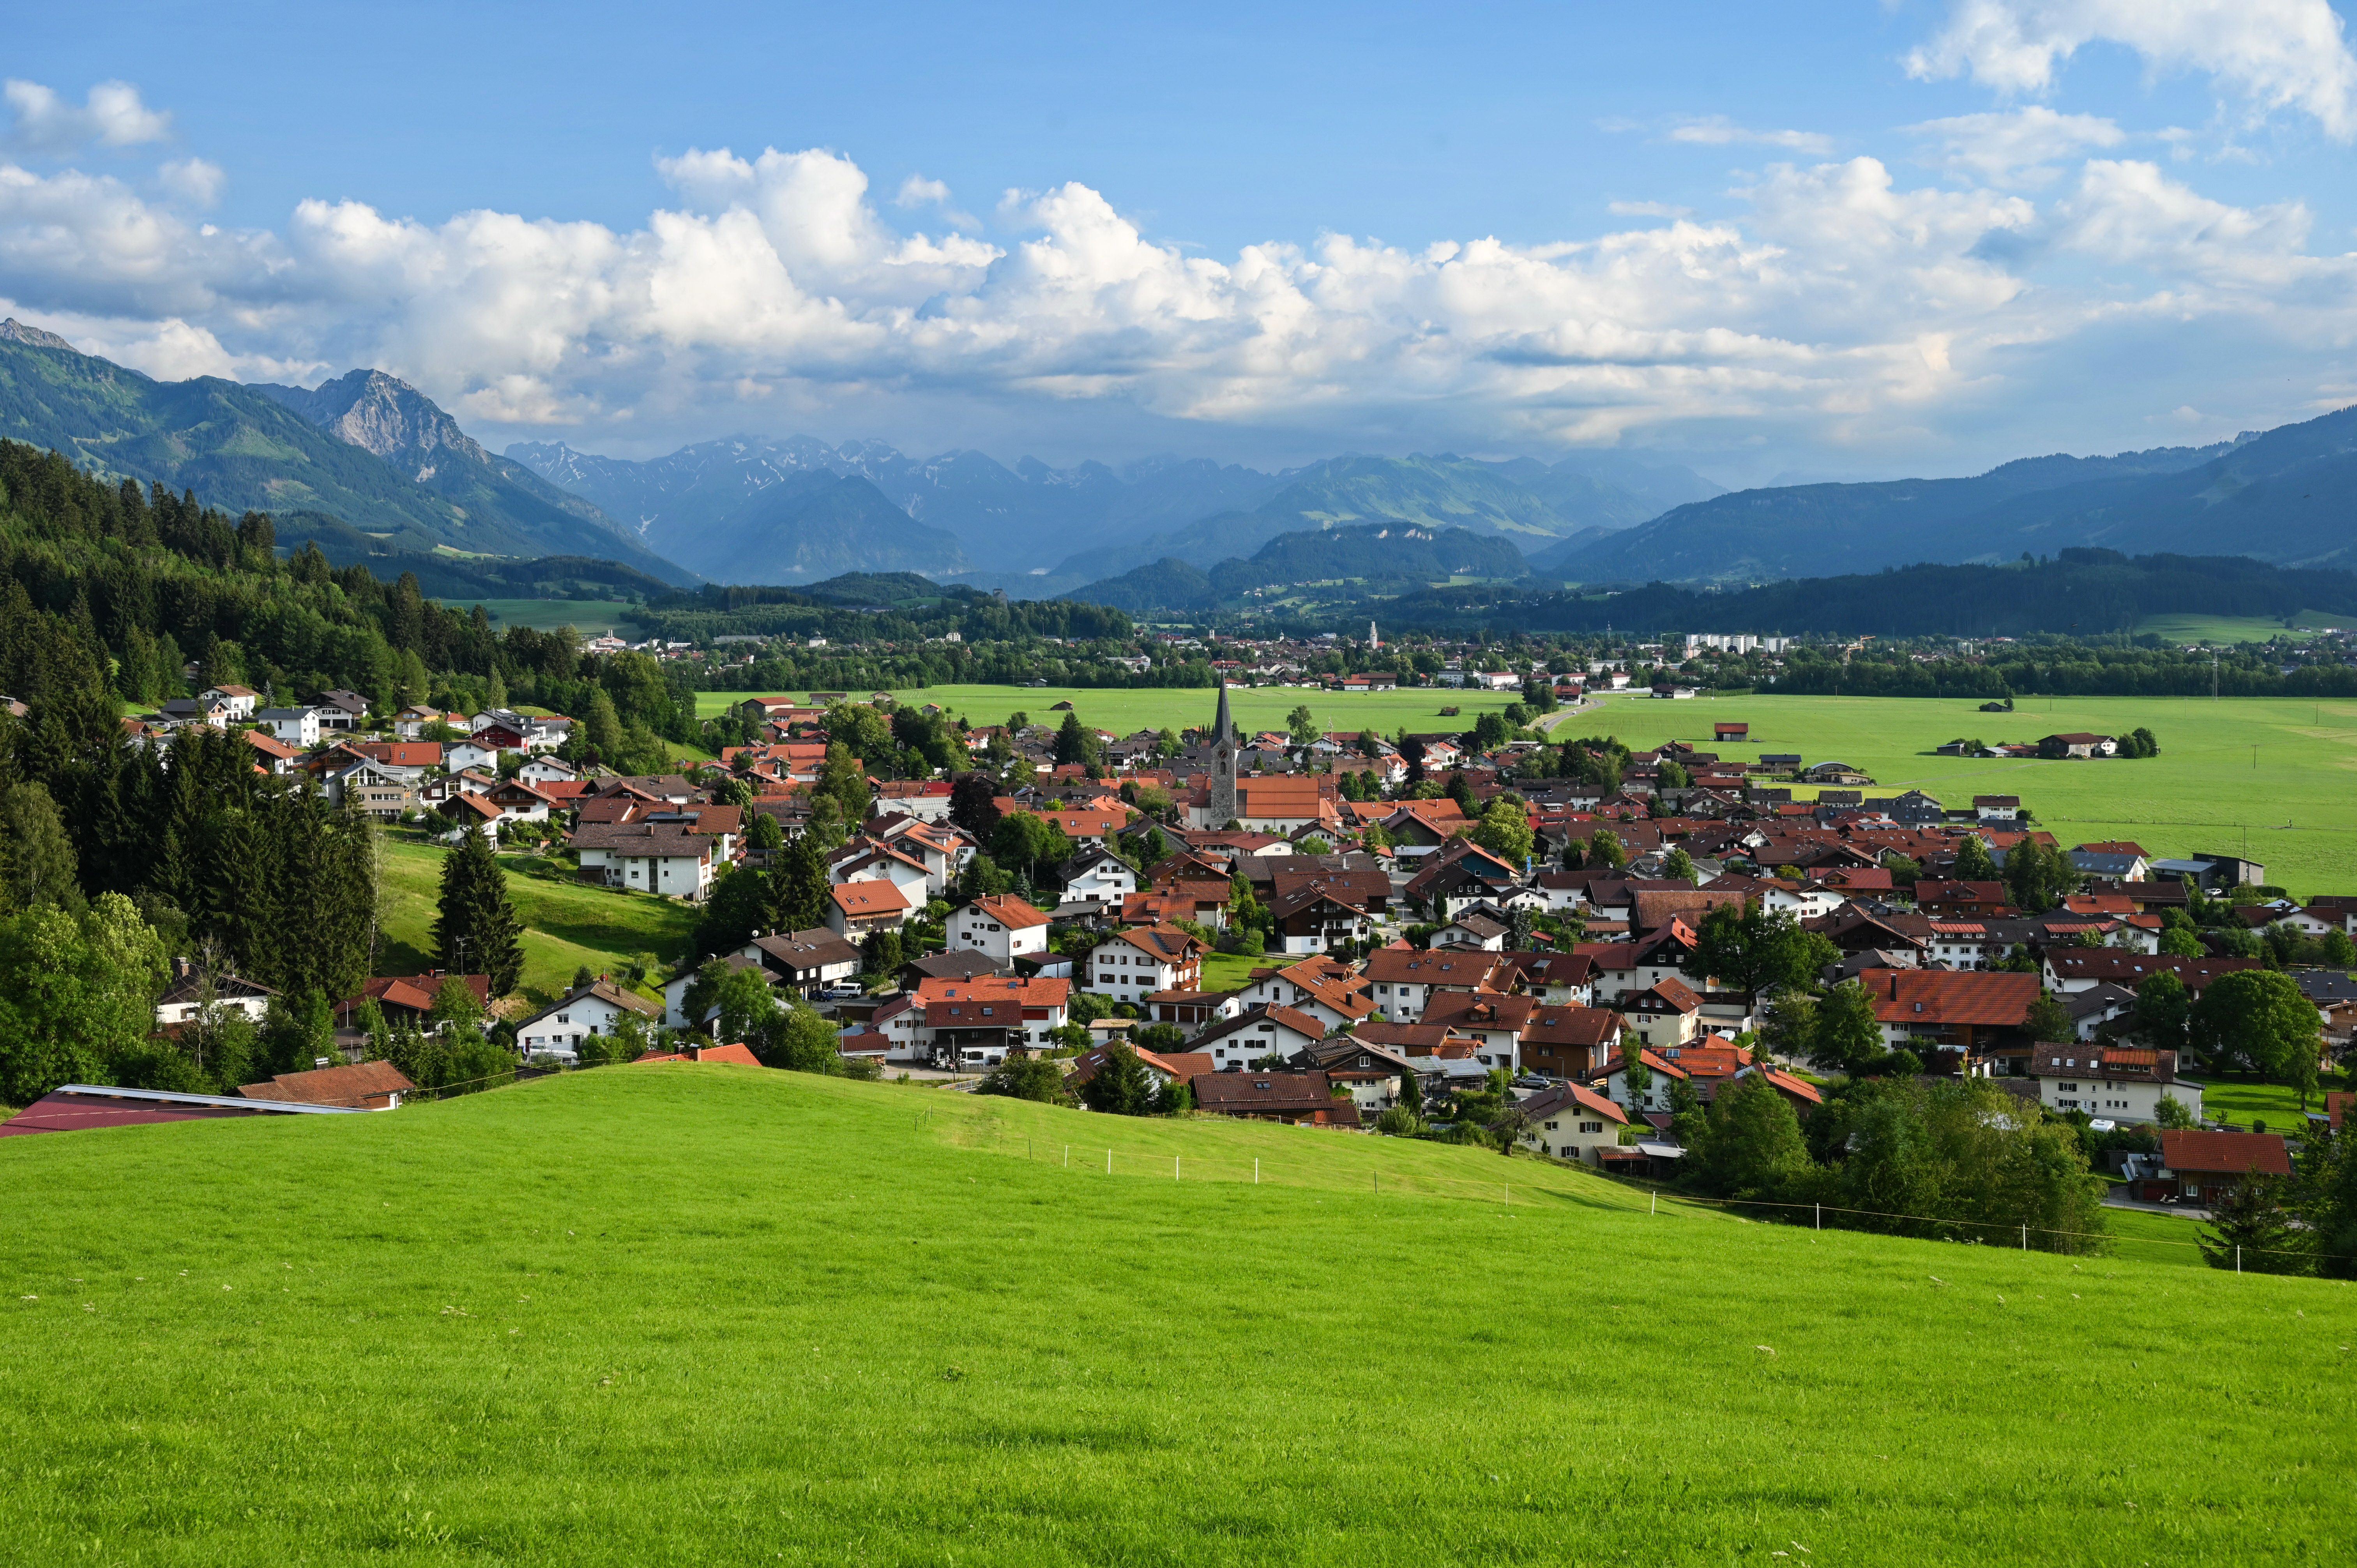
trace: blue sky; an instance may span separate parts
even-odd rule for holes
[[[741,430],[1108,459],[1173,450],[1275,464],[1341,449],[1555,453],[1610,445],[1686,459],[1726,480],[1970,471],[2022,453],[2203,441],[2357,401],[2357,76],[2342,16],[2321,0],[1945,0],[1933,4],[1198,7],[1153,16],[1098,6],[296,7],[83,5],[12,20],[0,203],[0,296],[13,312],[156,374],[305,380],[371,362],[417,382],[488,441],[554,437],[634,456]]]

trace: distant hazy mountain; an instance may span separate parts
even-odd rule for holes
[[[382,439],[385,404],[398,403],[414,433],[437,422],[447,430],[436,437],[453,456],[424,483],[359,440],[325,429],[312,410],[288,406],[288,396],[328,409],[337,397],[281,388],[264,391],[213,377],[166,383],[73,349],[60,338],[11,323],[0,330],[0,435],[58,450],[103,473],[191,489],[226,510],[260,510],[285,520],[285,537],[300,539],[305,517],[315,517],[322,546],[340,564],[363,553],[429,553],[445,545],[483,554],[530,558],[556,555],[612,559],[674,583],[689,579],[530,474],[510,478],[495,458],[464,459],[461,447],[481,454],[432,403],[387,377],[385,389],[362,385],[329,419],[362,410],[352,434]]]
[[[2276,440],[2276,434],[2201,448],[2166,448],[2106,457],[2049,456],[2017,460],[1971,478],[1813,485],[1744,490],[1679,507],[1638,528],[1534,557],[1534,568],[1589,582],[1765,580],[1873,571],[1908,564],[1998,561],[2076,544],[2208,553],[2228,548],[2270,559],[2308,559],[2319,548],[2341,548],[2314,537],[2294,544],[2287,514],[2271,493],[2233,537],[2209,537],[2221,521],[2206,502],[2188,510],[2190,495],[2264,482],[2256,469],[2239,481],[2201,478],[2221,464],[2247,464],[2241,452],[2272,443],[2291,467],[2324,456]]]
[[[1510,539],[1458,528],[1435,529],[1411,524],[1378,523],[1296,532],[1267,542],[1250,557],[1223,560],[1207,573],[1183,558],[1166,557],[1077,589],[1065,596],[1139,613],[1157,611],[1195,612],[1254,598],[1265,599],[1308,587],[1323,597],[1387,596],[1459,578],[1500,583],[1527,577],[1530,568]]]
[[[758,493],[715,523],[691,530],[664,531],[683,563],[721,582],[788,585],[855,573],[913,572],[938,575],[955,574],[967,564],[955,535],[914,521],[864,476],[837,477],[823,469],[789,476]]]
[[[1223,559],[1249,554],[1272,539],[1309,527],[1328,528],[1382,521],[1498,534],[1534,553],[1582,530],[1630,528],[1662,510],[1652,499],[1591,469],[1592,459],[1575,458],[1551,467],[1529,459],[1493,463],[1444,455],[1395,458],[1353,456],[1327,460],[1286,476],[1286,486],[1252,510],[1222,512],[1174,531],[1128,543],[1097,543],[1058,563],[1056,576],[1109,577],[1135,565],[1172,556],[1206,568]],[[1716,488],[1685,469],[1639,469],[1648,488],[1663,497],[1716,493]]]
[[[513,444],[507,455],[550,480],[636,526],[654,549],[694,553],[689,538],[736,512],[752,498],[794,477],[814,473],[863,478],[918,522],[952,533],[971,563],[995,572],[1026,573],[1070,553],[1076,539],[1108,541],[1137,537],[1264,498],[1281,483],[1275,477],[1202,460],[1153,457],[1115,468],[1093,462],[1060,470],[1028,457],[1010,468],[976,451],[954,451],[926,459],[910,458],[881,442],[862,442],[833,446],[811,437],[774,438],[741,436],[690,446],[663,457],[638,462],[581,453],[563,444]]]

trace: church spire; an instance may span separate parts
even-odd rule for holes
[[[1231,737],[1234,733],[1230,709],[1226,680],[1222,671],[1219,679],[1219,691],[1212,738],[1216,741]]]

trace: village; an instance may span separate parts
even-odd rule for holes
[[[1619,669],[1555,677],[1540,667],[1435,673],[1523,697],[1469,731],[1326,733],[1299,707],[1289,730],[1245,733],[1231,718],[1225,671],[1199,727],[1114,734],[1085,726],[1071,702],[954,735],[966,768],[920,779],[868,777],[838,738],[853,713],[946,725],[938,706],[841,691],[742,698],[731,714],[751,742],[671,775],[625,776],[576,761],[572,720],[494,708],[467,716],[414,704],[385,714],[346,691],[287,709],[226,684],[130,725],[205,725],[234,735],[261,770],[308,778],[335,803],[457,846],[476,837],[557,857],[579,884],[700,906],[699,950],[664,974],[591,974],[537,1007],[461,969],[377,977],[335,1005],[339,1055],[240,1090],[253,1105],[387,1109],[425,1091],[384,1057],[390,1033],[448,1029],[453,980],[513,1070],[528,1075],[624,1059],[780,1061],[760,1033],[789,1015],[832,1040],[823,1069],[1138,1113],[1186,1112],[1330,1130],[1479,1141],[1641,1180],[1676,1182],[1701,1120],[1729,1091],[1773,1093],[1803,1125],[1847,1079],[1985,1082],[2040,1118],[2077,1128],[2115,1202],[2204,1212],[2252,1171],[2286,1176],[2306,1121],[2337,1128],[2347,1095],[2307,1092],[2336,1070],[2357,1018],[2357,895],[2287,900],[2241,854],[2156,858],[2133,842],[2059,843],[2017,795],[1882,794],[1847,762],[1752,746],[1745,722],[1641,753],[1578,731],[1587,682],[1625,684]],[[156,1009],[167,1035],[210,1008],[264,1017],[270,988],[183,961]],[[2203,1099],[2213,1069],[2298,1086],[2304,1117],[2240,1121]],[[13,1132],[102,1101],[137,1117],[159,1091],[69,1086],[26,1112]],[[2027,744],[2040,755],[2088,759],[2149,754],[2136,736],[2050,735]],[[2259,1044],[2244,1017],[2292,997],[2291,1041]]]

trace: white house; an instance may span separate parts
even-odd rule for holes
[[[573,765],[553,757],[534,757],[520,768],[517,777],[529,785],[537,786],[551,782],[574,781],[578,776]]]
[[[157,999],[155,1020],[159,1027],[187,1024],[196,1019],[203,1006],[203,981],[188,961],[177,960],[178,972],[173,982]],[[279,993],[271,988],[233,975],[219,975],[211,982],[214,1003],[223,1013],[235,1011],[256,1024],[265,1017],[269,1002]]]
[[[1566,1082],[1520,1101],[1517,1108],[1528,1120],[1520,1140],[1543,1154],[1591,1165],[1598,1164],[1597,1148],[1618,1146],[1620,1131],[1628,1124],[1629,1113],[1610,1100],[1583,1086]]]
[[[1136,872],[1100,844],[1082,848],[1063,868],[1066,901],[1120,906],[1125,898],[1138,890]]]
[[[892,881],[877,879],[832,885],[824,915],[825,924],[847,940],[856,942],[878,931],[896,930],[908,922],[915,911],[909,901]]]
[[[567,995],[542,1012],[519,1023],[516,1031],[517,1048],[525,1058],[548,1058],[562,1062],[576,1061],[580,1044],[588,1036],[611,1035],[619,1017],[631,1014],[651,1024],[661,1020],[662,1006],[599,980]]]
[[[1016,957],[1046,953],[1049,916],[1017,897],[1006,895],[978,898],[952,915],[946,938],[951,950],[980,950],[1001,965],[1010,964]]]
[[[576,829],[568,843],[578,853],[579,879],[609,886],[697,900],[704,898],[714,878],[713,840],[676,822],[585,823]]]
[[[2027,1072],[2036,1080],[2040,1102],[2057,1112],[2080,1111],[2093,1118],[2151,1124],[2157,1122],[2158,1101],[2170,1094],[2199,1122],[2204,1085],[2176,1078],[2177,1053],[2169,1050],[2101,1046],[2083,1042],[2036,1046]]]
[[[1273,1054],[1286,1061],[1325,1036],[1325,1027],[1314,1019],[1289,1007],[1264,1004],[1212,1024],[1186,1043],[1186,1051],[1211,1056],[1217,1070],[1242,1070]]]
[[[1088,958],[1082,989],[1143,1007],[1148,997],[1158,992],[1194,991],[1200,983],[1201,942],[1174,926],[1157,925],[1124,930],[1098,946]]]
[[[496,748],[472,740],[451,743],[444,747],[444,764],[453,774],[486,766],[495,766],[500,753]]]
[[[920,907],[927,901],[931,879],[924,865],[891,847],[873,847],[843,859],[831,867],[831,880],[838,884],[884,880],[895,886],[913,908]]]
[[[234,722],[248,722],[253,717],[258,704],[258,693],[250,688],[236,684],[224,684],[208,688],[199,695],[207,703],[218,703],[227,710],[229,717]]]
[[[262,709],[253,715],[257,724],[267,728],[274,738],[285,744],[309,748],[318,745],[321,733],[321,717],[316,707]]]

